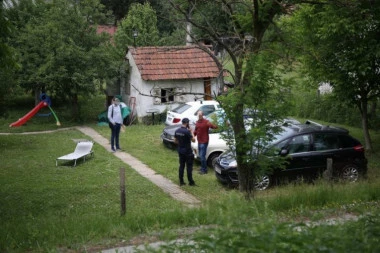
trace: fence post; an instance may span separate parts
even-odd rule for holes
[[[126,201],[125,184],[125,168],[120,168],[120,185],[121,209],[121,216],[125,215],[126,211]]]
[[[327,178],[330,182],[332,180],[333,174],[333,159],[331,158],[327,158]]]

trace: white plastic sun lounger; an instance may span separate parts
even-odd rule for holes
[[[58,166],[58,161],[62,160],[69,161],[74,161],[74,165],[73,165],[75,168],[77,160],[83,157],[84,161],[88,155],[93,155],[92,146],[93,148],[93,142],[89,141],[81,141],[83,142],[78,142],[74,152],[60,157],[56,159],[56,166]]]

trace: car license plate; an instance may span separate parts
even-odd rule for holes
[[[219,167],[217,166],[215,166],[214,169],[218,174],[221,174],[221,171]]]

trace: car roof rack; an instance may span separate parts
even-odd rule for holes
[[[310,120],[306,120],[305,124],[309,125],[313,125],[322,127],[325,126],[321,124]]]
[[[324,125],[310,120],[306,120],[305,124],[308,125],[318,127],[320,127],[320,130],[326,130],[330,129],[330,126],[328,125]]]
[[[304,123],[307,125],[317,126],[320,127],[321,132],[322,131],[326,130],[324,131],[331,130],[340,131],[345,133],[349,133],[350,132],[346,129],[341,127],[332,126],[328,125],[324,125],[313,121],[308,120]]]
[[[350,132],[347,129],[340,127],[325,125],[309,120],[308,119],[305,123],[297,124],[292,123],[288,122],[287,123],[282,125],[282,126],[291,128],[300,133],[304,133],[318,131],[324,131],[339,132],[347,134]]]

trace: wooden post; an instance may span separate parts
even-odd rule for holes
[[[333,174],[333,159],[331,158],[327,158],[327,178],[329,181],[332,180]]]
[[[120,190],[121,196],[120,194],[121,200],[121,216],[125,215],[126,211],[126,201],[125,184],[125,168],[120,168]]]

